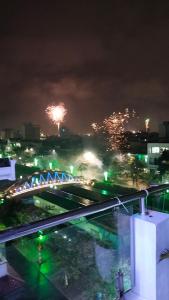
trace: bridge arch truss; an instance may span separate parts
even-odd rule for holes
[[[65,184],[74,184],[81,183],[81,180],[82,181],[80,177],[75,177],[68,173],[63,171],[45,171],[43,172],[37,172],[32,175],[18,181],[14,183],[11,187],[6,190],[6,194],[7,198],[12,198],[17,196],[23,194],[36,190],[38,190],[49,187],[54,186]]]

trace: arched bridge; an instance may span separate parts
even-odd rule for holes
[[[49,187],[54,186],[66,184],[73,184],[82,183],[83,179],[80,177],[76,177],[71,175],[71,174],[61,171],[44,171],[40,173],[38,172],[35,173],[31,176],[29,176],[23,179],[21,179],[16,182],[6,190],[5,194],[7,198],[13,198],[26,193],[31,192]]]

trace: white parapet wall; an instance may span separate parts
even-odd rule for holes
[[[169,300],[169,255],[163,255],[169,247],[169,214],[162,213],[153,211],[149,211],[149,215],[144,216],[140,215],[136,215],[132,217],[133,227],[133,244],[135,255],[133,259],[135,278],[134,287],[132,291],[126,295],[125,300]],[[162,260],[159,258],[163,258]]]
[[[0,278],[6,276],[8,274],[7,265],[7,261],[4,257],[0,257]]]
[[[0,180],[8,180],[12,181],[16,180],[16,176],[15,167],[16,162],[15,160],[5,159],[0,159],[1,163],[0,161]]]
[[[5,243],[1,243],[0,246],[0,278],[6,276],[8,273],[8,264],[6,258],[5,259],[6,254]]]

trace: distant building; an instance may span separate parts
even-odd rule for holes
[[[12,181],[16,180],[15,167],[16,160],[15,162],[15,160],[11,160],[7,158],[1,158],[0,161],[0,180],[8,180]]]
[[[168,141],[169,141],[169,121],[167,121],[163,122],[163,123],[159,125],[159,137]]]
[[[161,155],[162,154],[164,150],[169,150],[169,143],[148,143],[147,146],[147,161],[150,167],[151,168],[155,168],[153,169],[157,168],[156,161]]]
[[[46,140],[47,136],[44,132],[40,130],[40,140]]]
[[[0,138],[5,140],[6,139],[11,139],[15,137],[15,133],[13,129],[11,128],[4,128],[6,129],[2,129],[0,132]]]
[[[28,140],[40,140],[40,127],[39,125],[35,125],[31,123],[27,123],[23,124],[23,125],[21,129],[21,135],[23,139]]]

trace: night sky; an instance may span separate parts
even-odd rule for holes
[[[149,116],[152,120],[152,127],[156,130],[158,122],[169,119],[169,1],[142,0],[128,1],[88,0],[71,1],[29,0],[25,1],[3,0],[0,5],[0,128],[18,126],[25,121],[31,121],[39,124],[45,130],[51,133],[54,131],[44,112],[47,104],[64,102],[68,110],[65,125],[77,132],[84,132],[89,131],[89,125],[94,121],[100,121],[114,111],[123,110],[127,107],[135,109],[140,116],[138,123],[143,125],[144,118]]]

